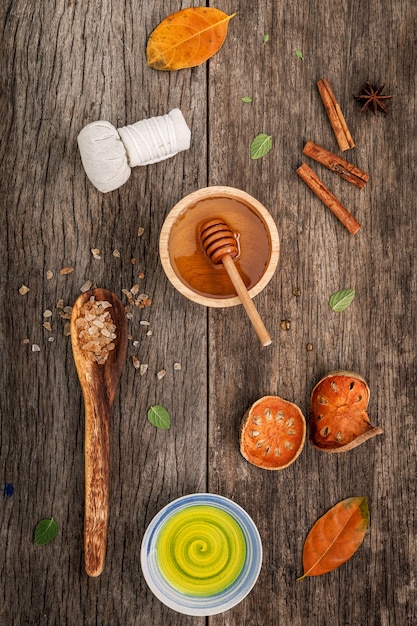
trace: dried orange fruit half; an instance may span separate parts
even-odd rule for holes
[[[361,375],[350,371],[340,370],[331,372],[319,381],[313,389],[310,400],[309,438],[313,446],[327,452],[341,452],[349,450],[359,445],[375,435],[382,434],[382,429],[371,425],[367,411],[370,394],[369,387]]]
[[[264,469],[277,470],[285,468],[295,461],[301,452],[304,445],[306,433],[306,423],[303,413],[296,405],[277,396],[264,396],[256,401],[245,414],[242,421],[240,435],[240,450],[244,458],[252,464]]]

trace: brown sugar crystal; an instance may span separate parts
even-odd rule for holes
[[[81,349],[86,351],[87,357],[93,362],[100,364],[105,364],[110,352],[115,349],[116,331],[116,327],[108,310],[112,305],[107,301],[97,301],[93,295],[83,305],[80,310],[80,315],[75,322]]]

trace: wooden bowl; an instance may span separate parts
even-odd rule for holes
[[[175,288],[187,298],[202,305],[221,308],[237,305],[241,303],[222,264],[214,265],[207,256],[200,241],[200,228],[207,220],[220,217],[228,224],[236,236],[239,246],[239,254],[234,260],[251,298],[261,292],[273,275],[277,266],[280,248],[278,231],[272,217],[260,202],[245,192],[231,187],[223,186],[211,186],[191,193],[177,203],[167,216],[160,234],[159,249],[162,266],[168,278]]]

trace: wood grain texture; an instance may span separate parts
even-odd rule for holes
[[[229,183],[258,197],[276,220],[281,239],[281,259],[273,280],[254,301],[274,340],[268,350],[261,350],[246,331],[242,310],[210,311],[210,409],[209,488],[239,501],[255,519],[264,542],[264,563],[256,589],[241,606],[209,622],[218,625],[357,624],[363,626],[403,623],[410,626],[416,618],[415,559],[415,402],[415,348],[416,324],[412,303],[416,289],[413,219],[410,196],[415,183],[416,78],[412,62],[398,50],[415,49],[416,11],[407,1],[388,6],[380,0],[367,3],[263,3],[240,2],[236,28],[230,28],[230,55],[213,59],[209,73],[210,147],[209,184]],[[242,416],[256,398],[275,393],[295,403],[308,415],[309,394],[322,375],[337,367],[357,370],[368,380],[371,391],[370,415],[373,422],[384,428],[385,434],[343,455],[325,455],[308,445],[292,467],[272,475],[249,465],[239,455],[237,431]],[[371,523],[362,548],[349,563],[324,578],[294,583],[301,570],[302,543],[315,520],[340,499],[364,494],[369,496]],[[333,151],[339,151],[315,84],[323,76],[330,78],[357,147],[343,155],[371,175],[365,190],[360,191],[302,155],[302,148],[308,138]],[[363,225],[354,238],[296,177],[295,170],[305,160]],[[386,84],[386,92],[394,95],[387,118],[360,114],[354,98],[366,80]],[[273,137],[273,149],[265,158],[251,163],[248,147],[252,138],[262,131]],[[355,287],[357,296],[350,308],[336,315],[327,304],[334,290]],[[291,320],[290,330],[281,330],[281,320]],[[254,98],[250,105],[240,103],[244,94]],[[294,50],[302,49],[304,62],[295,57]],[[229,1],[222,7],[227,13],[234,5]],[[269,33],[269,43],[262,44],[263,33]],[[407,445],[402,443],[404,428],[408,434]]]
[[[242,626],[323,626],[410,626],[417,622],[416,573],[416,313],[415,201],[416,175],[416,8],[412,0],[309,3],[274,1],[211,4],[229,14],[237,10],[222,50],[205,65],[178,72],[157,72],[146,67],[145,49],[148,36],[165,16],[193,2],[163,2],[47,0],[40,3],[6,0],[1,5],[0,144],[2,227],[1,231],[0,396],[0,482],[14,484],[14,495],[0,502],[0,623],[12,626],[49,624],[132,626]],[[262,348],[241,307],[209,310],[181,296],[167,280],[159,260],[158,237],[166,215],[182,197],[206,185],[229,185],[250,193],[268,209],[277,224],[281,240],[280,262],[271,282],[253,299],[272,337],[272,346]],[[228,496],[247,509],[257,524],[264,544],[264,564],[255,590],[236,608],[208,619],[182,616],[163,606],[148,589],[139,566],[140,544],[147,524],[166,503],[182,494],[208,490]],[[68,337],[56,301],[72,306],[86,280],[115,292],[126,302],[122,290],[136,285],[153,300],[150,308],[133,307],[127,361],[114,406],[110,437],[111,460],[110,511],[106,568],[98,579],[88,579],[83,568],[83,404]],[[310,391],[322,376],[332,369],[351,369],[365,376],[371,391],[369,415],[385,433],[343,455],[326,455],[307,445],[293,466],[272,475],[248,464],[239,453],[238,430],[243,413],[259,396],[277,393],[307,413]],[[135,168],[126,186],[102,195],[87,180],[77,151],[76,136],[86,123],[103,118],[117,127],[166,112],[179,106],[192,132],[190,150],[146,168]],[[371,521],[362,546],[349,562],[325,576],[294,582],[301,573],[303,541],[314,522],[340,499],[368,495]],[[359,190],[301,154],[307,139],[337,153],[338,148],[315,84],[323,75],[329,78],[356,144],[344,157],[371,175],[365,189]],[[294,173],[304,159],[363,226],[353,238]],[[363,114],[353,97],[367,80],[393,95],[388,116]],[[37,521],[53,515],[60,529],[52,543],[36,549],[32,538]],[[170,431],[157,430],[147,422],[146,411],[153,403],[167,407],[173,420]],[[341,315],[330,310],[327,299],[335,290],[355,287],[356,299]],[[273,149],[263,159],[250,161],[249,142],[261,131],[273,136]],[[143,376],[131,363],[133,354],[149,368]],[[51,331],[43,327],[45,310],[52,310]],[[60,268],[72,266],[75,271],[61,276]],[[24,297],[18,291],[22,284],[31,289]],[[99,248],[101,259],[94,259],[90,249]],[[280,327],[283,319],[291,321],[287,332]],[[244,95],[253,96],[252,104],[241,103]],[[304,62],[294,55],[301,48]]]

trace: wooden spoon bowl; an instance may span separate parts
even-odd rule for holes
[[[85,412],[85,504],[84,537],[84,555],[86,572],[90,576],[98,576],[104,568],[107,540],[109,496],[110,456],[110,422],[113,404],[126,357],[128,337],[127,317],[123,304],[115,294],[105,289],[98,288],[82,294],[73,305],[70,324],[72,349],[77,372],[83,395]],[[86,343],[80,336],[80,329],[78,320],[84,316],[83,310],[92,297],[95,302],[104,302],[110,305],[106,309],[115,328],[111,342],[114,346],[108,353],[106,360],[101,364],[91,358],[91,350],[85,349]]]

